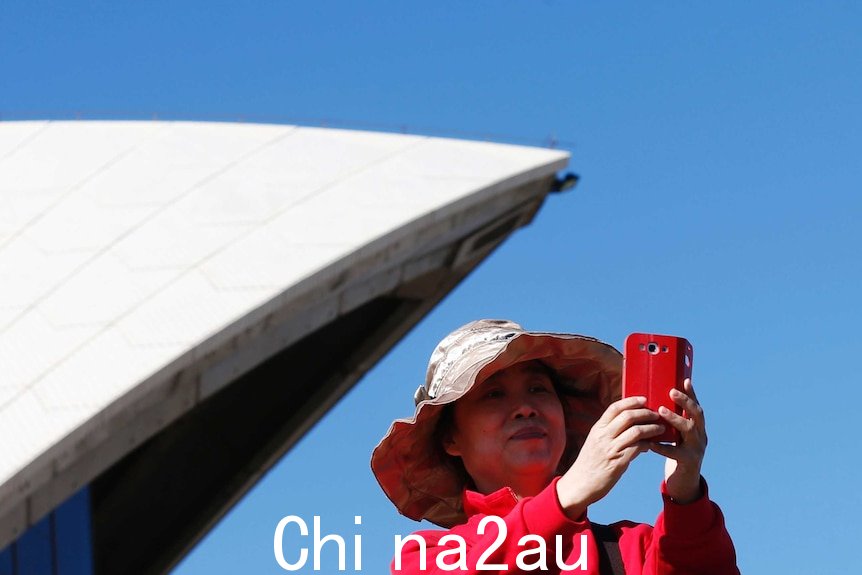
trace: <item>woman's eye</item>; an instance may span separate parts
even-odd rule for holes
[[[529,389],[533,393],[543,393],[550,392],[550,388],[549,390],[545,385],[534,385]]]
[[[485,395],[486,398],[498,398],[503,396],[503,394],[502,390],[496,389],[487,392]]]

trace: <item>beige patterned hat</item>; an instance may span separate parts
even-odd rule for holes
[[[395,421],[372,453],[371,467],[382,489],[402,514],[416,520],[426,519],[445,528],[467,521],[462,506],[462,493],[465,487],[465,479],[442,449],[436,429],[444,406],[464,396],[477,381],[481,382],[496,372],[524,361],[538,360],[556,373],[562,400],[566,405],[567,446],[560,465],[562,471],[571,465],[591,428],[608,406],[620,397],[622,356],[614,347],[587,336],[524,331],[518,324],[505,320],[478,320],[455,330],[440,342],[431,356],[424,385],[419,387],[414,396],[416,410],[412,418]]]

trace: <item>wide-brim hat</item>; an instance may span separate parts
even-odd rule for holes
[[[473,386],[499,371],[521,362],[537,360],[553,371],[566,414],[567,446],[559,467],[563,471],[571,465],[591,428],[609,405],[620,397],[622,356],[615,348],[594,338],[581,335],[524,331],[517,323],[505,320],[478,320],[453,331],[438,344],[429,361],[425,384],[419,387],[414,396],[416,410],[412,418],[396,420],[372,453],[371,467],[382,489],[402,514],[417,521],[425,519],[446,528],[467,521],[461,505],[466,481],[464,474],[459,473],[443,450],[436,428],[444,407],[467,394]]]

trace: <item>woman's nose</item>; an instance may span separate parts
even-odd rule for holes
[[[514,410],[513,415],[515,419],[526,417],[533,417],[537,415],[537,410],[531,402],[523,401],[518,404]]]

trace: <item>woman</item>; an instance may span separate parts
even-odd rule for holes
[[[396,550],[392,573],[496,572],[515,573],[543,570],[551,572],[654,574],[663,573],[738,574],[733,546],[718,507],[710,501],[700,471],[707,441],[703,414],[689,380],[683,393],[674,391],[671,398],[690,415],[687,419],[670,412],[658,414],[645,408],[644,398],[620,398],[621,356],[613,347],[584,336],[528,332],[509,321],[481,320],[462,327],[444,338],[431,356],[425,384],[415,392],[416,412],[411,420],[397,420],[372,454],[372,468],[381,486],[402,514],[417,520],[427,519],[447,530],[419,531]],[[668,458],[661,490],[664,507],[654,527],[625,521],[602,527],[588,521],[587,507],[608,494],[637,454],[650,449]],[[679,430],[682,440],[675,446],[652,443],[649,439],[662,433],[666,424]]]

